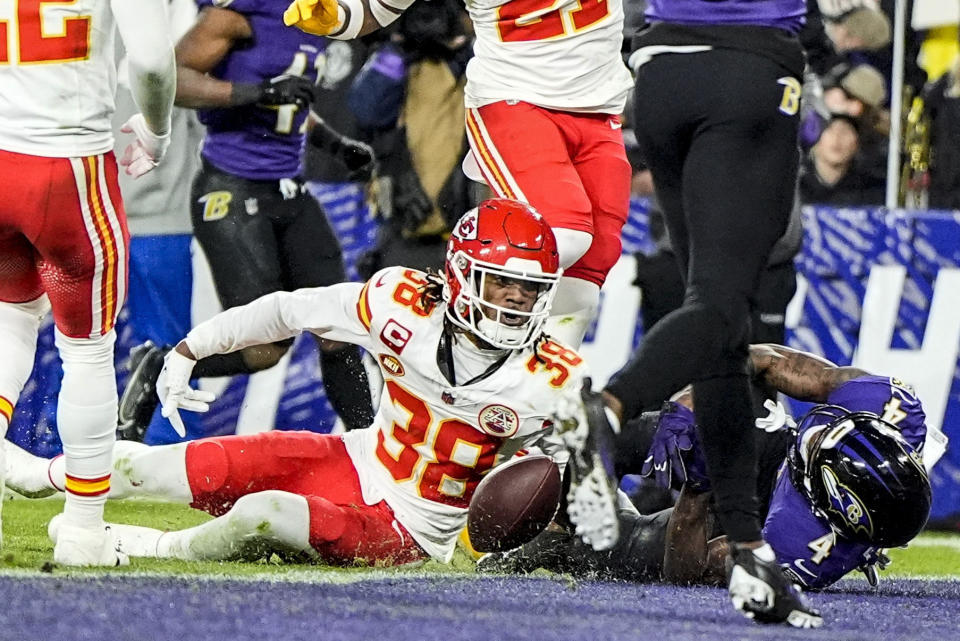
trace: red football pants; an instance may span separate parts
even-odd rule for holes
[[[94,338],[106,334],[113,326],[126,295],[129,234],[117,179],[117,166],[113,153],[80,158],[51,158],[20,154],[0,150],[0,301],[19,303],[34,300],[46,291],[50,301],[56,326],[64,334],[73,338]]]
[[[246,436],[231,436],[198,440],[190,443],[186,449],[186,469],[194,501],[191,506],[217,516],[226,513],[241,496],[266,490],[281,490],[306,497],[310,512],[310,544],[327,563],[350,564],[357,560],[382,564],[402,564],[426,558],[426,554],[402,525],[396,521],[392,509],[383,501],[371,506],[364,503],[357,473],[340,437],[309,432],[273,431]]]
[[[522,102],[512,104],[503,101],[467,110],[467,131],[469,143],[486,182],[498,196],[528,202],[540,212],[551,226],[592,233],[593,241],[588,251],[565,272],[566,276],[583,279],[601,285],[621,254],[620,232],[628,217],[631,171],[625,152],[618,116],[598,113],[581,113],[550,110]]]

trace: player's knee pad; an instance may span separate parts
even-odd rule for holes
[[[223,487],[230,475],[230,459],[223,445],[215,439],[195,441],[187,445],[185,452],[185,466],[190,487],[194,496],[218,491]]]
[[[322,497],[312,496],[308,499],[309,506],[310,534],[311,542],[318,544],[330,543],[338,540],[343,537],[348,525],[348,520],[343,508]]]
[[[590,248],[593,241],[593,235],[586,231],[570,229],[559,227],[554,227],[553,231],[556,239],[558,252],[560,260],[560,265],[564,270],[575,264]]]

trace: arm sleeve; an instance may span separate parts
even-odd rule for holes
[[[363,287],[363,283],[340,283],[329,287],[303,289],[292,292],[276,292],[262,297],[246,305],[229,309],[197,326],[186,337],[187,345],[197,359],[215,354],[228,353],[251,346],[271,343],[293,337],[306,330],[329,340],[353,343],[368,348],[370,344],[368,331],[358,316],[358,302]]]
[[[111,7],[126,52],[129,69],[130,88],[136,103],[153,133],[162,135],[170,132],[170,122],[176,85],[176,68],[171,33],[171,28],[164,0],[111,0]]]

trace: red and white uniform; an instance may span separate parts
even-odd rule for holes
[[[366,506],[388,505],[388,517],[395,519],[429,555],[446,562],[452,556],[457,536],[466,524],[467,506],[477,484],[502,456],[554,435],[548,420],[562,392],[580,387],[585,369],[578,354],[553,342],[540,342],[538,347],[512,351],[503,364],[487,377],[467,385],[450,385],[437,365],[437,350],[443,328],[444,305],[425,310],[416,302],[425,274],[402,268],[389,268],[376,274],[367,284],[344,283],[328,287],[270,294],[244,307],[231,309],[192,330],[185,341],[197,358],[290,337],[302,331],[311,331],[325,338],[359,344],[378,360],[385,382],[378,412],[371,428],[346,433],[341,437],[357,479],[318,478],[311,483],[323,493],[322,486],[358,482]],[[311,502],[311,537],[316,538],[314,507]],[[465,367],[464,356],[459,356],[454,366]]]
[[[503,100],[522,101],[549,109],[595,113],[620,114],[623,110],[627,93],[633,85],[631,76],[621,59],[623,16],[622,0],[471,0],[466,5],[474,26],[476,38],[473,57],[468,64],[465,103],[468,108],[475,108]]]
[[[114,40],[115,20],[106,0],[77,0],[63,3],[22,0],[16,3],[0,3],[0,89],[0,301],[23,302],[48,292],[58,329],[70,338],[100,337],[112,328],[126,293],[128,236],[112,149],[111,118],[116,77]]]
[[[601,285],[620,254],[620,231],[627,218],[631,171],[623,145],[619,117],[633,81],[621,58],[623,11],[621,0],[479,0],[466,3],[476,32],[475,55],[468,64],[465,102],[467,109],[467,131],[472,153],[483,178],[498,196],[531,203],[553,227],[587,232],[593,235],[594,243],[581,260],[565,271],[565,276],[579,278]]]
[[[0,3],[0,20],[4,25],[5,39],[0,38],[0,149],[38,156],[73,157],[97,155],[112,149],[113,141],[110,118],[113,112],[116,80],[114,32],[116,23],[107,0],[75,0],[68,2],[43,2],[39,0],[20,0],[15,3]]]

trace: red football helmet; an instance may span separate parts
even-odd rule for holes
[[[505,349],[519,349],[531,344],[540,334],[547,318],[562,270],[554,234],[543,218],[528,204],[506,199],[489,199],[465,214],[454,227],[448,245],[445,267],[444,299],[447,305],[446,315],[453,323],[474,333],[493,346]],[[516,284],[529,295],[535,292],[535,299],[529,311],[505,307],[486,300],[487,284],[490,279],[498,285]]]

